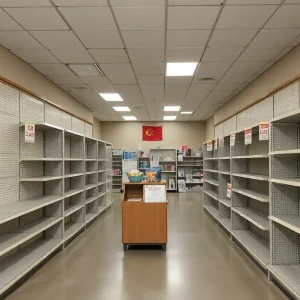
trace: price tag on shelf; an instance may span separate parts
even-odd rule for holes
[[[231,199],[232,189],[232,185],[229,183],[227,183],[227,198]]]
[[[224,136],[223,138],[219,138],[219,147],[222,148],[224,147]]]
[[[265,140],[269,140],[269,123],[267,122],[263,122],[259,124],[259,139],[260,141]]]
[[[235,144],[236,133],[232,133],[230,136],[230,145],[232,148]]]
[[[34,143],[35,141],[35,124],[33,124],[25,123],[25,142],[28,143]]]
[[[214,150],[217,150],[218,148],[218,139],[215,139],[214,142]]]
[[[253,144],[252,143],[252,128],[247,128],[249,129],[245,129],[244,133],[245,139],[245,145]]]
[[[207,141],[207,151],[210,152],[212,151],[212,141]]]

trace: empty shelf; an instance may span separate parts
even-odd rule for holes
[[[98,173],[102,173],[107,171],[106,170],[99,170]],[[116,175],[119,176],[123,176],[121,175]],[[116,176],[115,174],[114,176]]]
[[[89,185],[85,185],[85,190],[87,190],[97,187],[97,184],[87,184]]]
[[[162,173],[176,173],[176,171],[162,171]]]
[[[252,158],[267,158],[270,156],[267,154],[263,154],[259,155],[252,155],[236,156],[232,156],[232,159],[243,159],[247,158],[245,159]]]
[[[218,197],[219,199],[218,194],[219,193],[217,193],[213,191],[207,190],[203,190],[204,193],[208,195],[214,199],[218,201]]]
[[[204,182],[206,182],[216,186],[219,186],[219,184],[218,180],[209,179],[205,179],[204,177]]]
[[[253,199],[263,202],[269,202],[269,195],[256,190],[245,189],[239,188],[234,188],[233,191],[234,192],[238,193]]]
[[[9,256],[9,259],[4,260],[1,264],[0,269],[0,294],[1,294],[15,283],[31,270],[62,245],[63,241],[62,239],[42,239],[37,241],[36,241],[26,247]]]
[[[230,160],[230,159],[229,155],[228,157],[219,157],[219,160]]]
[[[294,178],[278,179],[273,178],[269,180],[271,181],[269,182],[272,182],[282,184],[294,186],[300,187],[300,178]]]
[[[263,181],[268,181],[269,177],[268,175],[255,174],[245,173],[234,173],[231,175],[238,177],[248,178],[251,179]]]
[[[98,199],[98,197],[96,196],[92,196],[94,197],[90,197],[85,200],[85,204],[91,203],[92,202]]]
[[[63,161],[63,158],[33,158],[35,157],[31,158],[27,157],[29,158],[20,158],[21,163],[22,162],[31,161],[47,161],[52,162],[50,161],[56,162]]]
[[[230,171],[219,171],[220,174],[229,175],[230,175]]]
[[[300,154],[300,149],[293,149],[291,150],[285,150],[277,151],[273,151],[268,154],[272,155],[287,155]]]
[[[105,195],[107,193],[105,192],[99,192],[98,195],[98,197],[101,197]]]
[[[178,164],[177,167],[203,167],[203,165],[194,165],[196,164],[192,165],[182,165]]]
[[[86,174],[84,175],[88,175],[95,174],[98,172],[96,171],[89,171],[84,173]]]
[[[102,185],[107,183],[106,182],[98,182],[98,185]]]
[[[296,265],[269,265],[269,269],[272,275],[284,285],[297,299],[300,298],[300,264]]]
[[[66,199],[67,198],[73,196],[84,191],[83,189],[72,189],[65,191],[64,195]]]
[[[63,199],[63,195],[53,195],[49,196],[45,195],[41,195],[27,200],[17,201],[6,204],[0,205],[0,224],[8,221],[41,208],[61,200]]]
[[[231,218],[219,218],[219,221],[223,226],[224,227],[229,231],[231,231],[232,227]]]
[[[66,217],[81,209],[82,207],[83,209],[83,204],[81,203],[73,203],[69,204],[69,205],[65,207],[64,212],[64,217]]]
[[[61,131],[62,133],[63,129],[63,128],[47,123],[36,123],[35,125],[35,129],[38,131]],[[21,124],[20,122],[20,127],[24,127],[26,123],[22,122]]]
[[[85,216],[85,223],[89,223],[91,221],[95,218],[97,217],[97,213],[87,213]]]
[[[64,158],[65,161],[82,161],[85,159],[81,158]]]
[[[103,213],[106,209],[106,206],[99,206],[98,209],[98,214],[99,214]]]
[[[86,158],[85,161],[97,161],[97,159],[95,158]]]
[[[219,199],[219,202],[228,207],[231,207],[231,200],[229,199]]]
[[[220,172],[218,170],[210,169],[203,169],[203,171],[211,172],[216,173]]]
[[[69,223],[65,225],[64,236],[65,236],[65,240],[67,240],[73,236],[83,228],[86,225],[82,223]]]
[[[63,176],[41,176],[39,177],[23,178],[20,179],[21,182],[43,182],[47,181],[58,180],[63,178]]]
[[[205,160],[218,160],[218,157],[214,158],[205,158]]]
[[[251,207],[232,207],[232,210],[253,224],[262,230],[269,230],[269,223],[268,216],[264,213],[258,210]]]
[[[299,234],[300,234],[300,216],[299,214],[297,215],[275,215],[269,216],[269,220],[270,219],[275,222],[280,224],[285,227]]]
[[[18,227],[0,235],[0,256],[8,252],[14,248],[22,244],[52,226],[62,220],[62,218],[48,217],[42,217],[27,224],[21,227]]]
[[[269,248],[269,242],[256,233],[250,230],[234,230],[233,229],[232,234],[245,248],[251,254],[265,267],[269,262],[270,253]]]
[[[215,206],[211,205],[204,205],[204,207],[206,210],[207,211],[215,218],[218,219],[219,217],[219,212],[217,208]]]
[[[82,176],[85,174],[83,173],[72,173],[74,174],[71,173],[69,174],[65,174],[64,177],[67,178],[75,177]]]

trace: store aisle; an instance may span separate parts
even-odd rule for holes
[[[273,283],[268,281],[264,274],[228,237],[226,233],[209,218],[202,208],[202,198],[197,194],[169,194],[169,240],[167,252],[159,250],[130,250],[124,254],[121,241],[121,211],[120,194],[114,194],[117,200],[112,208],[82,234],[77,239],[76,243],[69,245],[68,251],[59,253],[40,269],[14,293],[6,299],[11,300],[30,300],[34,299],[49,300],[151,300],[212,300],[216,299],[245,300],[262,300],[288,299]]]

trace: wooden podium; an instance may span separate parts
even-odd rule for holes
[[[166,201],[157,203],[145,203],[144,185],[154,185],[165,186],[165,192],[166,190],[166,182],[148,182],[132,183],[128,182],[124,184],[124,189],[122,205],[122,239],[124,251],[127,251],[129,245],[151,245],[155,244],[162,245],[163,250],[166,251],[167,235],[167,198],[165,197]]]

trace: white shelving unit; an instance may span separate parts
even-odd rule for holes
[[[0,204],[0,296],[29,272],[44,261],[48,256],[60,249],[64,248],[80,231],[84,230],[89,223],[108,209],[113,203],[111,195],[112,185],[112,171],[111,145],[105,142],[94,139],[75,132],[45,123],[35,123],[35,142],[31,144],[24,141],[24,124],[20,123],[19,132],[19,146],[15,161],[9,161],[11,167],[19,170],[19,195],[7,202]]]
[[[170,191],[176,191],[177,189],[177,149],[161,148],[152,148],[154,149],[150,149],[149,156],[150,160],[150,164],[151,166],[151,161],[156,158],[159,166],[161,166],[162,170],[162,180],[166,181],[167,183],[167,190]],[[170,179],[174,180],[175,185],[172,189],[169,183],[170,183]],[[165,159],[169,158],[169,160]],[[168,165],[168,170],[167,168]]]
[[[122,189],[122,167],[123,161],[122,163],[123,157],[123,151],[120,149],[116,149],[112,150],[112,163],[113,173],[112,191],[115,192],[120,192]]]

